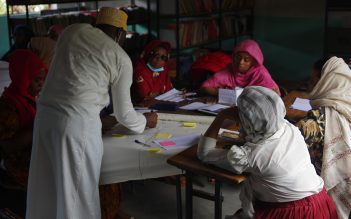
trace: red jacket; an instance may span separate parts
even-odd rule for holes
[[[134,67],[132,91],[131,90],[132,96],[134,101],[139,102],[143,100],[146,97],[150,96],[150,92],[161,94],[167,92],[173,88],[168,72],[169,70],[167,65],[164,66],[164,71],[155,74],[147,67],[146,62],[141,58]]]

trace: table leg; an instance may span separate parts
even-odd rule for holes
[[[218,180],[216,180],[215,185],[215,219],[221,219],[222,217],[222,207],[221,190],[221,182]]]
[[[185,199],[186,205],[186,219],[192,219],[192,213],[193,202],[192,198],[193,194],[192,175],[194,174],[190,173],[192,172],[186,171],[186,201]]]
[[[182,175],[177,175],[176,178],[177,179],[176,182],[176,190],[177,206],[177,217],[178,219],[182,219],[182,202],[181,191],[181,187],[180,176]]]

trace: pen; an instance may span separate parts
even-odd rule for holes
[[[152,146],[138,140],[134,140],[136,141],[134,142],[142,145],[146,147],[152,147]]]

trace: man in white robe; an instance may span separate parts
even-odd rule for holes
[[[55,55],[43,89],[38,101],[34,128],[33,145],[29,177],[26,219],[52,219],[56,218],[75,219],[97,219],[101,217],[100,210],[98,187],[103,148],[101,133],[101,123],[99,115],[102,108],[108,104],[109,98],[108,90],[111,89],[114,114],[118,122],[136,133],[142,133],[146,127],[155,127],[157,120],[156,113],[140,114],[133,109],[130,97],[130,87],[132,83],[132,64],[130,59],[123,49],[118,45],[118,41],[125,37],[127,15],[123,11],[113,8],[101,8],[97,20],[97,26],[93,27],[89,24],[74,24],[66,28],[57,42]]]

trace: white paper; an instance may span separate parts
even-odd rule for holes
[[[207,104],[200,102],[194,102],[192,103],[191,103],[187,105],[180,107],[178,108],[185,110],[197,110],[208,106],[211,104]]]
[[[218,98],[218,103],[220,103],[232,106],[236,106],[237,104],[237,100],[241,93],[242,93],[243,89],[244,88],[238,87],[234,88],[236,89],[219,89]]]
[[[210,111],[215,111],[213,112],[223,109],[231,107],[226,105],[220,104],[212,104],[214,105],[210,105],[207,107],[202,108],[202,109]]]
[[[220,103],[230,105],[235,105],[236,103],[236,94],[235,90],[231,89],[224,89],[220,88],[218,92],[218,103]]]
[[[159,100],[175,102],[178,102],[185,99],[181,96],[182,92],[177,90],[178,89],[173,88],[173,89],[167,92],[156,97],[154,98],[158,100]]]
[[[197,133],[193,133],[193,134],[183,136],[175,137],[164,139],[154,139],[153,142],[165,149],[168,150],[175,149],[181,147],[189,147],[197,143],[198,143],[201,134]],[[162,144],[166,142],[170,142],[174,143],[174,145],[166,146]]]
[[[312,109],[311,105],[310,104],[310,100],[308,99],[296,98],[294,102],[291,106],[291,108],[303,111],[308,111]]]
[[[212,104],[214,105],[210,105],[210,106],[199,109],[199,111],[209,113],[215,115],[216,115],[222,110],[226,108],[229,108],[230,106],[219,104]]]

